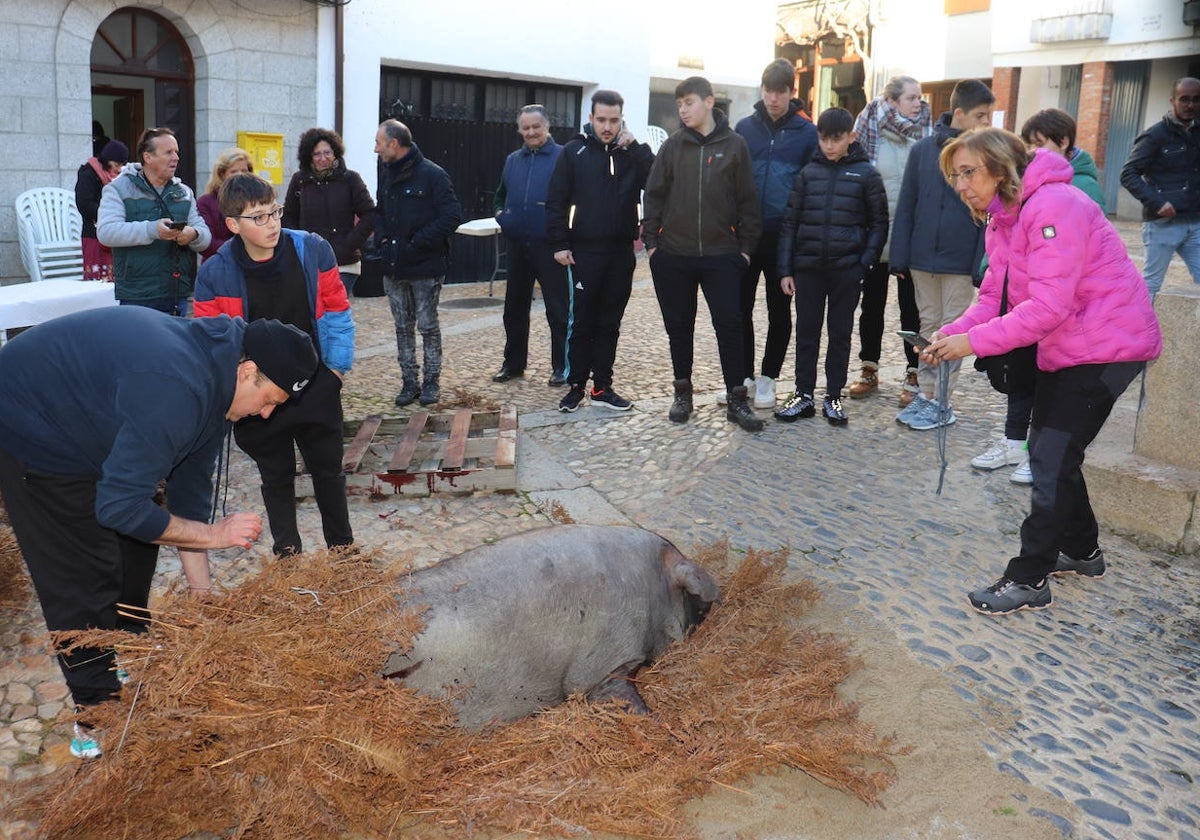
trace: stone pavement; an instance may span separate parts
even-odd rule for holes
[[[426,563],[500,536],[547,524],[556,510],[584,523],[631,522],[662,533],[685,549],[727,537],[733,549],[790,546],[794,571],[811,577],[862,634],[896,637],[920,661],[940,670],[991,733],[984,746],[999,768],[1080,807],[1081,822],[1047,813],[1064,837],[1200,839],[1200,561],[1141,549],[1124,538],[1102,537],[1111,571],[1101,580],[1055,580],[1052,609],[1002,618],[981,617],[966,606],[965,591],[996,579],[1014,549],[1029,490],[1009,483],[1007,469],[984,475],[966,464],[1003,430],[1004,403],[967,364],[954,402],[959,422],[948,430],[945,488],[936,496],[939,468],[935,433],[915,433],[893,422],[903,365],[899,339],[885,342],[880,394],[846,402],[850,425],[835,429],[819,417],[786,425],[768,418],[765,432],[751,436],[728,423],[712,397],[721,385],[712,331],[702,304],[696,340],[698,411],[686,426],[666,421],[672,379],[664,331],[644,261],[640,261],[618,353],[615,387],[637,403],[627,414],[588,405],[570,416],[554,410],[563,389],[548,387],[548,331],[540,307],[535,305],[528,376],[503,385],[490,382],[504,344],[498,301],[485,298],[486,286],[447,287],[442,310],[446,364],[442,404],[515,404],[521,417],[517,495],[352,498],[352,513],[359,542]],[[0,644],[12,655],[0,665],[0,780],[47,772],[65,762],[69,715],[62,679],[41,646],[43,626],[35,603],[0,613]],[[359,353],[343,393],[348,417],[404,412],[391,405],[399,383],[386,298],[355,300]],[[214,553],[214,577],[230,586],[262,567],[264,548]],[[236,452],[230,473],[228,510],[260,509],[252,463]],[[310,500],[302,504],[302,524],[309,547],[319,547],[320,524]],[[173,552],[164,550],[157,587],[173,586],[180,573]],[[1123,227],[1135,255],[1141,251],[1133,225]],[[1168,283],[1189,282],[1177,263]],[[761,292],[757,324],[766,324]],[[788,354],[781,397],[793,362]]]

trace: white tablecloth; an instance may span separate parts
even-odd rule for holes
[[[0,286],[0,343],[7,339],[7,329],[36,325],[60,316],[83,310],[116,305],[113,284],[93,281],[59,280],[48,280],[4,286]]]
[[[455,232],[460,234],[472,236],[492,236],[500,233],[500,227],[498,222],[495,217],[487,217],[469,221],[462,224],[457,228]]]

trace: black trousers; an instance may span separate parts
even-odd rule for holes
[[[158,546],[135,540],[99,525],[95,516],[97,477],[51,475],[33,472],[0,448],[0,493],[37,593],[49,631],[100,629],[145,632],[145,621],[118,615],[118,604],[146,608],[158,554]],[[74,702],[83,707],[114,699],[120,688],[115,672],[114,653],[111,649],[81,648],[57,657]]]
[[[1030,513],[1021,526],[1021,554],[1010,560],[1004,576],[1019,583],[1037,584],[1053,570],[1059,551],[1075,559],[1087,558],[1098,546],[1098,528],[1081,468],[1086,449],[1102,428],[1118,398],[1144,367],[1142,361],[1075,366],[1051,373],[1039,372],[1034,401],[1029,447],[1033,483]]]
[[[520,242],[506,237],[507,281],[503,317],[506,339],[503,362],[505,366],[514,371],[524,371],[528,362],[529,324],[534,282],[540,285],[551,335],[551,360],[553,371],[561,373],[565,370],[568,294],[565,268],[554,260],[552,247],[545,243]]]
[[[858,324],[860,344],[859,360],[879,364],[881,359],[885,309],[889,282],[889,263],[883,262],[875,265],[866,274],[862,287],[861,310]],[[901,329],[916,332],[920,330],[920,318],[911,277],[897,277],[897,292]],[[917,353],[907,342],[901,341],[909,368],[917,368]]]
[[[740,386],[745,378],[740,297],[743,272],[746,268],[746,260],[738,253],[699,257],[673,255],[658,249],[650,259],[653,282],[668,336],[674,379],[691,379],[694,361],[694,331],[698,308],[697,289],[703,291],[717,340],[723,379],[727,390]]]
[[[620,326],[630,296],[636,259],[629,242],[611,246],[592,248],[581,247],[571,249],[576,264],[569,267],[568,276],[569,312],[567,326],[567,366],[563,374],[572,385],[585,385],[590,375],[596,390],[611,387]]]
[[[297,397],[276,408],[268,419],[251,416],[234,425],[234,435],[239,447],[256,462],[262,482],[262,495],[273,539],[273,552],[286,556],[303,551],[297,523],[295,491],[295,448],[299,448],[312,479],[315,499],[321,515],[323,532],[327,547],[346,546],[354,541],[349,519],[342,462],[344,445],[340,379],[322,364],[310,385]]]
[[[817,271],[797,271],[795,275],[796,336],[795,385],[797,393],[814,394],[817,377],[817,366],[823,319],[826,323],[827,337],[825,360],[826,394],[839,399],[847,378],[855,310],[858,305],[864,270],[857,267],[852,269]]]
[[[767,333],[760,371],[762,376],[778,380],[792,334],[791,301],[780,287],[776,256],[779,236],[777,231],[764,233],[744,275],[740,305],[742,314],[743,346],[746,373],[743,378],[754,378],[755,340],[753,313],[760,273],[764,278],[768,320]]]

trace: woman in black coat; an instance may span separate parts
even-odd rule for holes
[[[111,282],[113,278],[112,271],[112,251],[97,240],[96,224],[103,187],[117,176],[128,161],[128,147],[120,141],[111,140],[106,143],[97,156],[91,158],[79,168],[75,188],[76,206],[82,217],[82,248],[84,259],[83,279],[88,280]]]
[[[375,204],[367,187],[357,172],[347,169],[344,160],[344,143],[336,132],[321,128],[312,128],[301,134],[298,152],[299,168],[287,187],[282,221],[284,227],[317,233],[330,243],[336,255],[342,280],[349,295],[360,271],[361,249],[372,229]]]

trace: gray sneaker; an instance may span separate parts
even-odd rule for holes
[[[1021,584],[1002,576],[994,584],[970,592],[968,597],[971,605],[977,612],[988,615],[1005,615],[1024,609],[1042,609],[1051,605],[1052,598],[1047,578],[1037,585]]]
[[[1106,570],[1106,564],[1102,550],[1098,548],[1085,559],[1078,560],[1071,558],[1065,554],[1060,552],[1057,559],[1052,575],[1072,574],[1093,578],[1103,577]]]
[[[913,419],[920,415],[923,410],[924,404],[930,402],[923,394],[917,393],[911,402],[905,407],[898,412],[895,418],[897,422],[906,425]]]
[[[935,401],[925,399],[921,404],[919,409],[909,420],[907,424],[911,430],[924,431],[954,424],[957,420],[952,408],[948,405],[944,407]],[[917,405],[916,401],[911,405]]]

